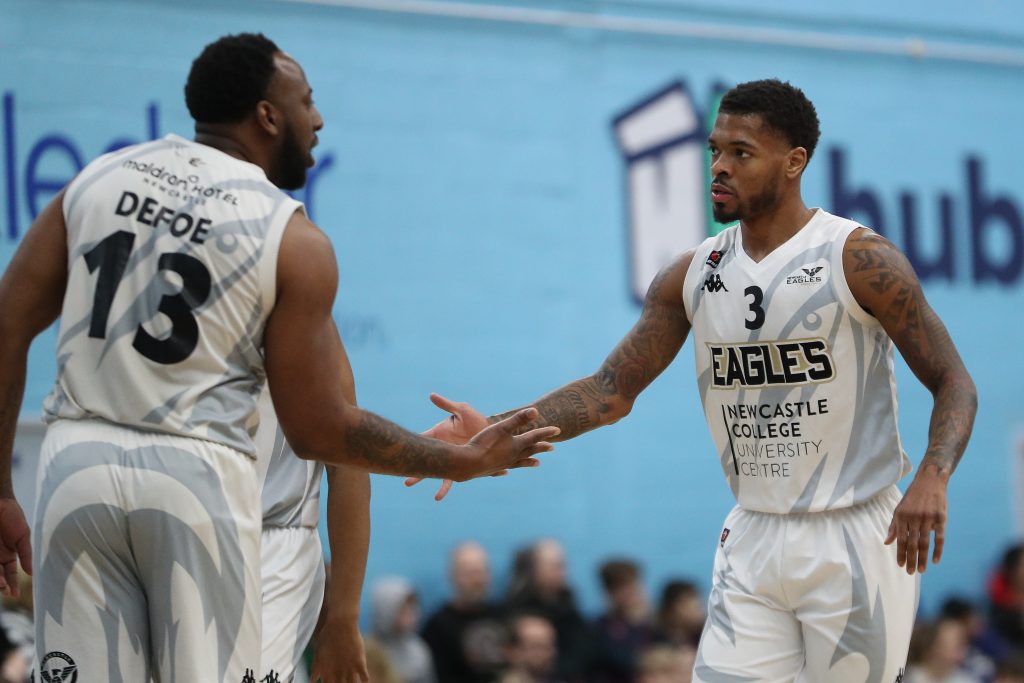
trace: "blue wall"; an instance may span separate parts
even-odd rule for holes
[[[920,39],[1016,54],[1017,64],[1002,66],[722,40],[401,14],[279,2],[0,1],[0,263],[6,263],[35,212],[84,162],[118,142],[192,130],[181,94],[188,65],[204,44],[226,32],[262,30],[303,63],[326,122],[318,149],[319,167],[302,197],[335,242],[342,272],[336,313],[354,365],[361,403],[412,428],[425,428],[442,416],[426,401],[429,390],[472,402],[487,413],[510,408],[594,369],[637,317],[631,260],[650,245],[632,238],[640,195],[628,193],[630,169],[612,128],[615,118],[664,90],[687,93],[689,114],[699,120],[720,85],[773,75],[799,84],[817,104],[824,137],[804,180],[807,201],[874,225],[916,255],[928,296],[949,328],[980,388],[981,406],[973,440],[951,486],[947,557],[924,578],[926,609],[954,589],[979,597],[988,567],[1016,534],[1011,447],[1024,419],[1018,392],[1024,365],[1010,353],[1023,340],[1024,140],[1020,131],[1024,102],[1024,10],[1011,1],[975,3],[967,14],[961,2],[849,3],[800,1],[775,14],[752,0],[717,2],[522,2],[520,8],[615,12],[658,22],[703,22],[743,30],[766,27],[872,40]],[[442,505],[432,502],[433,486],[406,490],[398,478],[375,478],[369,579],[392,571],[412,577],[430,607],[444,596],[446,551],[461,538],[479,538],[492,551],[500,581],[515,548],[544,534],[560,538],[569,550],[570,570],[587,610],[601,606],[594,567],[612,553],[639,557],[653,589],[669,576],[696,576],[706,587],[722,519],[732,504],[701,416],[688,344],[678,361],[643,395],[626,421],[559,447],[537,470],[458,487]],[[901,422],[908,452],[916,463],[925,445],[931,398],[901,365]],[[36,414],[54,374],[52,333],[33,347],[24,413]],[[669,182],[700,190],[701,168],[670,172]]]

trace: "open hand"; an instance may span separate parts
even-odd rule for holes
[[[463,402],[454,402],[436,393],[430,393],[430,400],[438,407],[450,413],[449,417],[438,423],[422,434],[426,436],[459,445],[465,444],[489,424],[488,419],[467,403]],[[433,499],[440,501],[448,494],[454,482],[449,479],[444,479]],[[405,480],[405,486],[412,486],[420,482],[424,478],[410,477]],[[492,476],[501,476],[508,473],[506,469]]]
[[[895,509],[885,544],[896,542],[898,566],[905,567],[908,574],[923,573],[927,567],[931,537],[934,532],[933,564],[939,563],[944,548],[944,533],[947,511],[946,482],[937,475],[921,471],[912,482],[902,500]]]

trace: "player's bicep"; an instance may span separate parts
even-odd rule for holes
[[[67,237],[62,205],[64,194],[62,190],[42,211],[27,232],[0,281],[0,324],[6,339],[13,335],[26,336],[22,341],[28,341],[52,323],[60,313],[67,280]]]
[[[850,235],[844,253],[844,267],[850,290],[861,307],[875,317],[892,340],[915,375],[929,388],[934,388],[951,364],[960,364],[959,357],[942,322],[926,300],[920,283],[908,259],[890,241],[867,230]]]
[[[302,215],[297,213],[289,224],[281,243],[277,271],[277,300],[268,320],[264,337],[267,375],[276,413],[286,436],[298,454],[308,457],[325,443],[339,444],[343,416],[349,405],[338,377],[351,378],[351,371],[332,314],[338,278],[337,266],[333,250],[328,239]]]

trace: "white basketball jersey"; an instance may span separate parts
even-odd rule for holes
[[[258,401],[260,422],[256,437],[257,470],[263,485],[261,497],[264,527],[318,527],[321,481],[324,467],[321,462],[299,458],[286,441],[274,411],[269,387],[265,387]]]
[[[750,510],[777,513],[819,511],[856,505],[875,496],[911,470],[897,431],[897,399],[893,368],[893,344],[878,322],[857,303],[848,286],[842,262],[843,249],[848,235],[860,225],[819,209],[803,229],[756,264],[743,250],[741,228],[735,225],[699,245],[685,279],[683,295],[687,314],[692,324],[698,386],[708,422],[726,476],[739,505]]]
[[[49,418],[100,419],[132,427],[206,439],[252,454],[257,419],[255,402],[265,377],[261,350],[265,321],[275,302],[277,253],[285,226],[300,204],[269,182],[261,168],[209,147],[171,135],[160,140],[136,145],[103,156],[87,166],[68,187],[63,203],[68,245],[68,280],[61,318],[57,350],[58,370],[56,385],[43,406]]]

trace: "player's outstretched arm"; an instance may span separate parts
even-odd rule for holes
[[[913,372],[934,397],[927,448],[914,479],[895,513],[886,543],[897,542],[897,561],[910,573],[926,571],[931,532],[936,536],[932,558],[937,563],[942,556],[946,515],[946,489],[949,478],[962,457],[971,433],[977,407],[976,389],[944,325],[926,300],[917,277],[906,257],[888,240],[866,229],[853,232],[847,241],[844,253],[844,267],[851,291],[859,303],[880,322]]]
[[[649,287],[640,319],[606,359],[595,374],[572,382],[546,395],[537,401],[538,418],[530,422],[524,430],[556,425],[561,433],[551,440],[565,440],[601,426],[613,423],[629,413],[636,398],[674,359],[689,333],[690,327],[683,301],[683,283],[694,254],[692,250],[681,255],[658,274]],[[516,411],[485,418],[466,403],[457,403],[435,394],[430,397],[437,406],[451,413],[450,417],[430,429],[427,433],[458,444],[487,424],[506,419]],[[443,481],[435,496],[437,502],[446,497],[453,483],[450,478]],[[406,479],[407,487],[422,482],[422,476]]]
[[[285,435],[298,455],[332,464],[347,465],[378,473],[435,477],[463,480],[511,468],[537,465],[533,455],[552,449],[547,440],[556,434],[556,429],[522,429],[537,411],[521,411],[508,420],[490,427],[464,446],[455,446],[414,434],[347,401],[337,378],[351,369],[331,314],[337,285],[337,267],[330,241],[299,211],[291,219],[281,242],[277,270],[277,300],[268,320],[264,338],[267,374],[276,412]]]
[[[62,305],[67,275],[67,239],[62,207],[64,194],[62,190],[39,215],[27,232],[0,282],[0,566],[0,591],[18,595],[16,563],[19,558],[24,570],[31,573],[31,553],[28,528],[23,513],[14,496],[11,474],[12,449],[25,383],[28,352],[33,339],[57,319]]]
[[[572,382],[544,396],[533,404],[538,410],[538,417],[523,428],[530,429],[546,426],[556,426],[561,430],[556,440],[566,440],[601,426],[613,423],[628,415],[637,397],[674,359],[688,335],[690,328],[683,301],[683,283],[694,254],[692,250],[685,253],[660,271],[648,289],[640,318],[593,375]],[[488,418],[492,423],[506,418],[516,412],[512,411]]]

